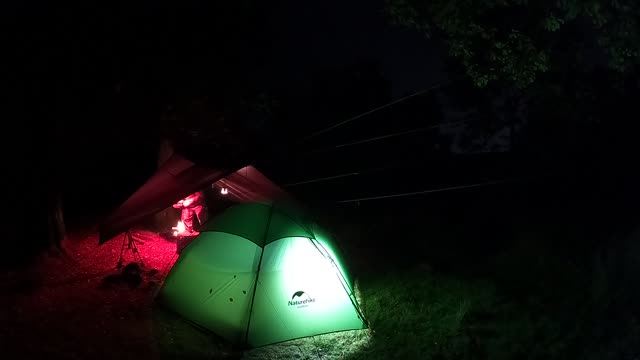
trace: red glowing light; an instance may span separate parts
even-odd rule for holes
[[[174,230],[173,235],[176,236],[182,235],[186,234],[186,228],[183,222],[182,221],[178,221],[177,226],[171,228]]]

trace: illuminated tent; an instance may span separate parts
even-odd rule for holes
[[[158,295],[158,301],[187,319],[216,333],[234,343],[255,347],[298,338],[345,330],[363,329],[365,324],[354,294],[352,285],[344,271],[328,236],[316,225],[304,219],[300,212],[266,203],[247,203],[233,206],[214,218],[195,240],[185,249],[171,271]]]
[[[169,207],[179,200],[195,192],[213,184],[228,189],[226,196],[231,202],[244,202],[270,200],[291,201],[290,196],[265,176],[253,166],[248,166],[238,169],[216,169],[195,163],[175,153],[149,178],[145,184],[132,195],[103,222],[100,229],[100,244],[106,242],[144,219]]]

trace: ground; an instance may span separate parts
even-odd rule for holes
[[[72,234],[67,244],[68,258],[46,255],[30,266],[0,275],[0,305],[3,310],[0,344],[5,359],[199,359],[309,359],[382,360],[391,358],[436,360],[556,360],[573,359],[596,360],[640,360],[640,291],[636,285],[640,274],[640,229],[636,223],[626,229],[617,225],[598,233],[585,231],[584,220],[571,225],[560,212],[558,219],[542,217],[525,216],[520,222],[509,220],[510,228],[470,223],[456,224],[446,223],[447,217],[423,217],[419,220],[369,219],[364,222],[346,221],[348,231],[342,231],[342,251],[356,281],[356,292],[371,329],[323,335],[245,351],[233,348],[214,335],[200,331],[177,316],[153,304],[154,296],[175,259],[176,244],[148,231],[137,231],[135,236],[145,242],[138,246],[145,264],[140,285],[130,287],[115,271],[122,243],[120,237],[98,247],[96,233]],[[595,234],[607,244],[590,249],[583,245],[587,234]],[[403,228],[403,232],[384,232],[385,221]],[[504,245],[487,248],[488,238]],[[415,232],[406,223],[420,225]]]
[[[367,331],[332,334],[245,351],[235,350],[213,335],[198,330],[176,315],[165,311],[154,303],[154,296],[177,257],[175,243],[149,231],[138,230],[133,232],[135,238],[144,242],[137,245],[144,264],[141,270],[142,282],[134,287],[129,285],[116,268],[123,242],[120,236],[98,247],[97,233],[72,234],[67,242],[67,257],[46,255],[30,266],[3,274],[0,290],[2,296],[0,305],[8,316],[4,318],[1,334],[3,354],[12,354],[7,359],[19,358],[30,359],[168,359],[172,358],[189,359],[331,359],[344,357],[350,349],[366,343]],[[131,249],[125,249],[125,265],[133,260]]]

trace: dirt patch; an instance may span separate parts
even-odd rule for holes
[[[154,359],[160,358],[152,335],[151,312],[154,295],[162,281],[163,270],[167,270],[175,259],[175,244],[151,232],[137,231],[134,236],[144,242],[137,245],[144,265],[140,270],[137,283],[131,280],[131,276],[116,268],[122,246],[121,237],[99,246],[96,233],[72,236],[67,243],[67,257],[44,256],[28,268],[2,274],[1,306],[6,311],[0,336],[5,354],[13,354],[8,358],[37,358],[44,356],[50,359],[102,359],[121,358]],[[133,260],[131,249],[125,249],[125,262]],[[120,281],[109,281],[119,277]]]

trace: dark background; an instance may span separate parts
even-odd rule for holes
[[[21,236],[37,238],[46,237],[46,206],[42,205],[52,189],[61,189],[67,223],[91,224],[122,202],[154,172],[160,139],[167,136],[166,118],[197,100],[207,104],[194,121],[225,118],[211,132],[250,132],[263,151],[254,162],[281,185],[364,170],[361,175],[287,188],[320,208],[349,209],[352,203],[331,207],[334,201],[478,183],[507,178],[522,179],[509,185],[360,203],[378,213],[396,206],[433,211],[463,211],[480,223],[487,215],[498,221],[516,207],[536,211],[529,201],[546,205],[589,224],[633,218],[637,209],[636,145],[637,124],[632,119],[636,109],[637,83],[624,98],[609,98],[602,89],[596,115],[602,120],[578,133],[560,119],[527,123],[514,141],[490,140],[483,147],[463,146],[496,131],[491,119],[505,113],[482,106],[500,98],[498,92],[476,89],[464,78],[438,42],[389,24],[383,13],[383,1],[270,2],[251,8],[241,1],[228,4],[190,0],[176,5],[159,2],[113,2],[68,8],[38,1],[6,5],[2,17],[8,38],[3,74],[8,78],[4,138],[7,180],[7,200],[14,224],[36,224]],[[494,131],[479,131],[477,126],[458,126],[446,131],[437,129],[359,145],[331,149],[336,145],[407,130],[456,121],[472,106],[478,114],[462,118]],[[303,136],[444,81],[441,87],[364,117],[306,142]],[[241,111],[246,101],[270,104],[268,115],[248,115]],[[225,159],[229,148],[199,147],[200,158]]]

